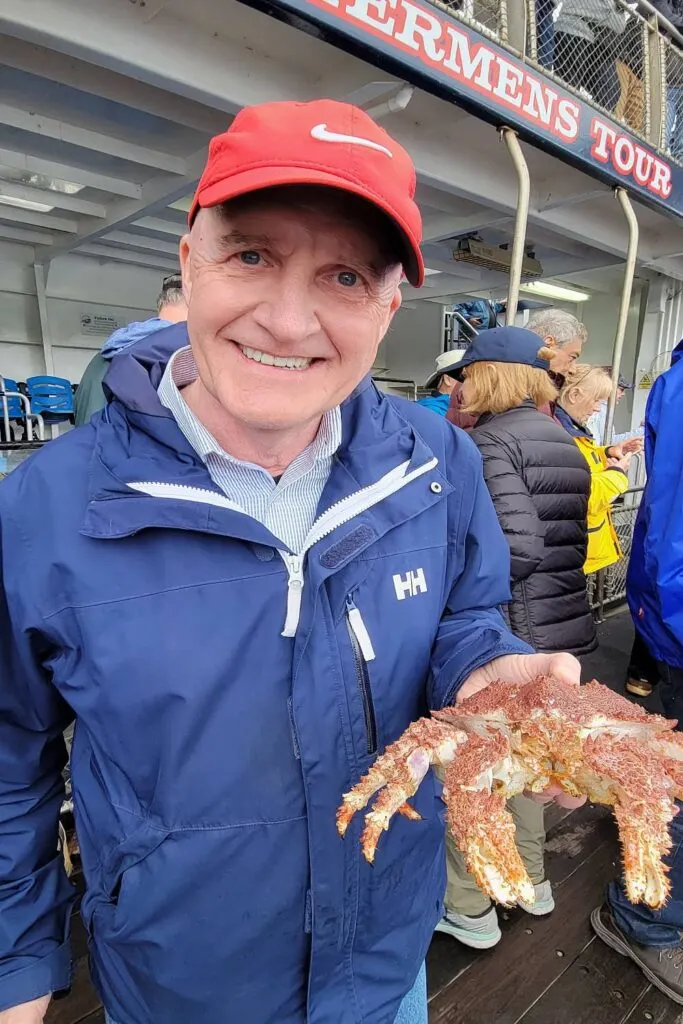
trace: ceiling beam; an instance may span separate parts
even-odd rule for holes
[[[13,227],[0,223],[0,240],[15,241],[35,245],[50,245],[53,239],[52,235],[45,232],[36,231],[28,228],[18,227]]]
[[[0,164],[26,173],[43,175],[65,181],[72,182],[131,199],[141,199],[142,185],[128,180],[91,171],[78,166],[55,161],[0,147]]]
[[[75,251],[73,255],[82,255],[109,261],[141,266],[145,268],[171,272],[177,268],[177,261],[167,260],[160,255],[156,256],[143,254],[100,244],[89,244],[81,247]]]
[[[45,256],[50,259],[87,243],[91,243],[99,240],[112,231],[120,231],[146,216],[163,215],[163,211],[173,202],[193,191],[203,169],[206,158],[206,152],[203,148],[187,158],[186,165],[186,176],[162,174],[145,183],[141,190],[139,201],[121,199],[113,202],[109,205],[106,218],[102,221],[79,222],[77,238],[56,242]]]
[[[20,39],[0,36],[0,63],[100,97],[195,130],[212,135],[224,130],[227,124],[225,115],[204,105],[130,79],[125,76],[67,56],[61,53],[27,43]]]
[[[179,157],[117,138],[105,133],[98,132],[46,116],[33,110],[24,110],[6,103],[0,103],[0,125],[3,125],[100,153],[133,163],[173,173],[183,174],[185,169],[184,160]]]
[[[483,209],[467,216],[440,215],[434,215],[426,217],[423,224],[423,242],[435,242],[474,232],[490,227],[511,224],[511,219],[509,215],[502,215],[498,212]]]
[[[0,196],[40,203],[69,211],[102,218],[106,217],[106,207],[101,204],[79,199],[77,195],[71,195],[49,189],[41,189],[15,182],[4,181],[0,172]]]
[[[78,232],[78,223],[75,219],[71,219],[55,216],[51,213],[46,213],[0,204],[0,220],[19,224],[32,225],[58,231],[73,233]]]
[[[121,231],[112,231],[101,237],[104,244],[115,244],[130,249],[155,253],[160,252],[178,258],[178,244],[164,241],[144,235]]]
[[[154,231],[160,233],[168,234],[178,238],[182,237],[187,231],[187,225],[184,223],[179,223],[156,217],[143,217],[138,220],[133,221],[131,226],[140,228],[144,230]]]

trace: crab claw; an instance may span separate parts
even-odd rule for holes
[[[422,719],[413,723],[397,741],[389,746],[352,790],[345,794],[337,813],[337,827],[340,837],[344,835],[355,813],[365,808],[373,796],[381,790],[373,808],[368,814],[362,837],[362,849],[367,860],[372,863],[380,833],[387,829],[393,815],[398,812],[410,820],[419,820],[420,816],[407,802],[416,792],[431,765],[446,765],[453,757],[459,745],[467,742],[467,734],[452,725],[430,719]]]

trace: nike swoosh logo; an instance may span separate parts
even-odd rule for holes
[[[382,145],[361,137],[342,134],[329,131],[325,122],[312,127],[310,134],[314,139],[325,142],[351,144],[358,145],[384,153],[389,157],[393,158],[392,152]]]

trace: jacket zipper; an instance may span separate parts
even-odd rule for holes
[[[304,566],[305,556],[309,549],[336,529],[372,507],[437,466],[439,460],[435,457],[408,473],[409,461],[403,462],[374,483],[342,499],[333,505],[314,522],[305,541],[302,551],[297,555],[281,550],[279,551],[288,573],[287,600],[283,637],[295,637],[299,621],[304,583]],[[156,497],[197,502],[235,511],[245,514],[244,509],[221,494],[202,488],[161,482],[137,482],[127,484],[130,489]]]
[[[371,755],[377,752],[377,730],[375,713],[367,662],[375,659],[375,653],[368,633],[359,611],[350,596],[346,599],[346,622],[352,649],[357,681],[362,703],[366,730],[367,746],[367,753]]]

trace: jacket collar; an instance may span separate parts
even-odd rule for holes
[[[564,429],[573,437],[583,437],[593,441],[593,436],[587,427],[580,425],[561,405],[556,405],[554,410],[555,418]]]

